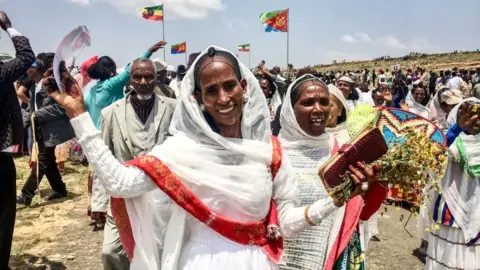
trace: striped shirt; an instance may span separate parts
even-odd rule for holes
[[[147,100],[141,100],[136,97],[135,93],[132,92],[132,94],[130,97],[130,102],[137,116],[143,124],[145,124],[153,108],[155,101],[155,95],[151,95],[153,97]]]

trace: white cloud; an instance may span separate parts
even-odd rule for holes
[[[233,25],[233,23],[229,21],[229,22],[226,23],[227,28],[230,32],[234,32],[235,31]]]
[[[172,19],[184,18],[189,19],[201,19],[207,17],[210,12],[223,10],[226,4],[222,3],[223,0],[163,0],[165,12],[165,16],[167,20]],[[67,0],[76,4],[86,5],[98,3],[106,3],[111,5],[123,12],[132,13],[138,13],[139,8],[158,5],[158,0]]]
[[[391,35],[385,37],[381,37],[377,39],[377,43],[382,46],[387,47],[393,49],[402,50],[407,49],[407,46],[400,42],[395,36]]]
[[[409,42],[409,46],[413,51],[418,52],[425,52],[429,51],[430,52],[435,49],[436,49],[436,46],[431,45],[428,40],[429,39],[423,38],[414,38]]]
[[[341,39],[341,41],[348,43],[356,43],[357,41],[353,36],[349,35],[343,35]]]
[[[355,33],[356,38],[357,37],[364,42],[368,42],[367,43],[372,41],[372,40],[368,34],[359,32],[360,33]]]
[[[90,0],[70,0],[70,2],[71,2],[82,5],[86,5],[90,4]]]

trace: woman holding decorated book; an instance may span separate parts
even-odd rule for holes
[[[182,82],[182,94],[171,122],[170,131],[172,135],[161,145],[155,147],[149,155],[134,160],[125,165],[120,164],[108,150],[85,109],[78,87],[65,71],[62,80],[68,90],[63,93],[52,89],[52,77],[47,82],[47,87],[52,92],[52,96],[65,107],[84,152],[110,195],[118,199],[112,199],[112,208],[124,247],[132,261],[130,269],[211,269],[223,269],[233,266],[237,269],[277,269],[283,252],[282,232],[284,237],[291,237],[314,224],[318,224],[339,208],[330,197],[320,198],[309,206],[297,206],[296,182],[287,157],[283,155],[277,139],[270,136],[269,112],[263,94],[255,77],[231,52],[212,46],[203,52],[194,63]],[[162,207],[172,207],[171,220],[165,220],[161,212]],[[367,179],[365,175],[374,176],[369,170],[356,169],[356,177]],[[172,199],[173,204],[157,205],[165,193]]]
[[[386,189],[376,182],[378,174],[368,169],[365,174],[359,177],[357,168],[350,166],[349,177],[356,182],[366,182],[361,185],[362,189],[353,192],[348,202],[335,200],[331,202],[338,207],[337,211],[320,221],[309,219],[310,228],[301,232],[297,237],[286,241],[285,250],[285,265],[281,266],[282,269],[364,269],[364,253],[357,228],[360,220],[367,220],[380,206],[386,194]],[[311,75],[307,74],[294,81],[289,88],[281,110],[280,120],[282,128],[280,131],[279,138],[286,155],[291,161],[298,184],[302,206],[308,207],[313,203],[331,198],[322,183],[318,175],[319,167],[323,166],[338,149],[338,143],[333,135],[325,132],[327,123],[332,109],[328,88],[323,81]],[[359,167],[364,167],[360,162]]]
[[[478,117],[480,106],[480,100],[475,98],[468,98],[458,105],[448,114],[447,125],[450,129],[448,133],[457,133],[451,130],[461,130],[459,134],[449,148],[450,153],[446,172],[440,184],[441,190],[436,191],[429,208],[429,213],[434,223],[433,227],[429,228],[427,259],[425,269],[429,270],[446,269],[480,269],[480,212],[478,207],[480,203],[480,121]]]

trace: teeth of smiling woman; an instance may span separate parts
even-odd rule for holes
[[[315,118],[311,120],[311,122],[316,123],[322,123],[323,121],[323,119]]]
[[[232,111],[234,107],[235,106],[232,106],[226,109],[220,110],[219,111],[220,113],[225,114],[226,114]]]

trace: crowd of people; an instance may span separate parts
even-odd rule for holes
[[[85,181],[91,195],[90,216],[104,232],[102,259],[104,269],[223,269],[233,266],[238,269],[364,269],[369,239],[377,234],[376,215],[389,190],[378,182],[381,172],[377,167],[369,168],[360,163],[350,165],[346,177],[352,180],[354,187],[349,198],[342,200],[330,195],[319,180],[318,170],[351,138],[345,126],[349,113],[362,103],[377,107],[388,106],[413,112],[435,122],[445,130],[451,154],[444,179],[439,179],[442,191],[432,191],[434,200],[422,209],[418,225],[426,255],[425,269],[480,269],[479,163],[480,122],[475,106],[480,104],[480,86],[477,72],[457,70],[428,74],[422,69],[402,71],[344,71],[320,73],[308,68],[299,70],[294,78],[284,78],[279,67],[268,69],[264,61],[251,71],[232,53],[220,47],[210,45],[202,52],[190,55],[186,66],[179,66],[175,72],[168,71],[165,61],[149,59],[167,43],[160,40],[124,68],[118,69],[114,60],[108,56],[92,57],[77,70],[68,70],[64,62],[60,66],[61,86],[57,85],[52,71],[53,53],[34,54],[27,38],[14,29],[7,15],[1,11],[0,27],[10,35],[17,57],[0,65],[0,116],[0,174],[4,175],[0,190],[0,270],[8,267],[17,204],[30,206],[45,175],[53,191],[46,199],[53,200],[67,197],[68,191],[62,179],[62,163],[69,152],[79,161],[90,164],[91,174]],[[16,192],[16,174],[12,153],[14,145],[32,156],[31,174],[17,197]],[[433,225],[439,228],[426,233],[423,228]]]

